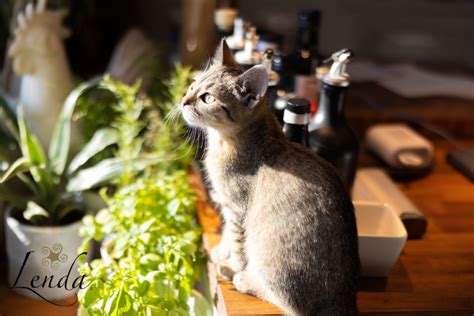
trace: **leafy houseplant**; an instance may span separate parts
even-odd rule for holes
[[[18,141],[22,156],[11,164],[0,180],[2,187],[2,199],[8,200],[15,208],[6,215],[6,232],[7,252],[9,259],[9,279],[11,286],[16,280],[25,255],[31,250],[37,253],[54,252],[54,247],[61,249],[70,261],[74,260],[76,250],[82,241],[77,232],[81,224],[79,220],[84,216],[85,212],[78,193],[111,181],[127,170],[134,172],[159,161],[153,157],[134,156],[132,160],[125,163],[121,159],[112,158],[106,159],[91,167],[84,168],[88,161],[95,155],[118,141],[119,132],[113,128],[104,128],[97,131],[92,138],[77,155],[68,162],[68,158],[72,115],[78,98],[86,90],[96,86],[104,88],[97,79],[77,87],[66,99],[63,110],[56,125],[47,156],[35,136],[30,131],[24,119],[21,106],[18,107]],[[27,283],[34,275],[45,275],[44,269],[41,265],[46,263],[39,258],[35,258],[40,262],[26,267],[22,275]],[[22,193],[16,194],[5,185],[15,177],[20,180],[30,192],[26,196]],[[72,294],[62,289],[54,289],[42,288],[40,294],[49,299],[56,299]],[[65,264],[60,267],[69,271],[70,265]],[[30,296],[37,298],[35,294],[24,292]],[[57,270],[58,279],[63,271]],[[53,268],[53,261],[49,264]]]
[[[88,275],[87,281],[90,285],[79,293],[79,301],[90,315],[177,315],[188,314],[192,310],[206,310],[208,305],[201,295],[192,289],[203,267],[202,257],[199,250],[200,231],[195,219],[193,192],[187,181],[187,172],[177,171],[170,174],[159,173],[147,175],[138,179],[131,184],[122,187],[111,197],[105,197],[108,207],[102,210],[94,217],[88,216],[84,219],[85,225],[81,232],[84,236],[98,240],[108,236],[101,252],[103,257],[81,267],[82,273]],[[206,315],[204,311],[196,314]]]
[[[143,175],[132,179],[124,172],[113,195],[108,195],[102,190],[107,206],[95,216],[87,215],[80,233],[86,238],[79,252],[87,250],[90,239],[102,241],[101,258],[82,265],[81,272],[88,275],[87,281],[90,285],[78,293],[82,315],[210,315],[212,310],[208,301],[193,288],[204,270],[204,262],[200,250],[200,229],[195,218],[194,193],[187,180],[187,170],[193,150],[183,142],[184,126],[180,121],[173,126],[165,123],[165,117],[169,115],[174,103],[183,93],[189,83],[191,73],[189,69],[178,66],[176,71],[167,82],[168,94],[159,100],[141,123],[137,119],[145,104],[139,101],[121,103],[122,110],[116,109],[119,115],[114,124],[121,127],[116,155],[125,162],[141,152],[151,151],[158,156],[167,158],[149,168]],[[107,86],[124,100],[132,100],[133,90],[109,80]],[[146,132],[138,133],[143,128]]]
[[[81,85],[73,91],[65,101],[64,110],[58,119],[47,157],[37,139],[30,131],[24,119],[21,106],[18,109],[18,117],[19,143],[22,156],[10,165],[9,169],[0,177],[0,185],[4,185],[11,178],[16,177],[23,182],[31,192],[26,200],[23,195],[16,197],[13,193],[3,196],[19,209],[24,209],[23,218],[30,223],[36,225],[60,225],[68,221],[68,214],[78,209],[66,202],[73,198],[78,193],[104,184],[118,177],[124,172],[132,173],[143,169],[149,165],[159,161],[156,157],[135,155],[126,161],[115,158],[106,159],[93,166],[84,167],[88,161],[103,150],[119,141],[120,127],[112,128],[107,127],[97,130],[90,140],[76,156],[67,163],[69,150],[71,119],[76,103],[81,94],[87,90],[97,86],[106,89],[110,87],[106,83],[111,79],[106,78],[100,82],[96,79]],[[122,99],[118,94],[119,104],[131,101]],[[135,133],[130,133],[129,137],[133,138]],[[132,88],[137,90],[138,86]],[[4,186],[5,191],[9,190]]]

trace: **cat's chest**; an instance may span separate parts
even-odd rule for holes
[[[226,156],[224,152],[213,152],[209,151],[205,161],[209,179],[213,185],[217,188],[224,188],[230,186],[236,185],[239,181],[244,181],[243,177],[235,169],[235,160],[230,157]]]
[[[214,190],[226,200],[241,207],[245,207],[248,201],[252,186],[253,181],[253,177],[240,168],[236,167],[238,162],[235,153],[227,151],[222,148],[216,149],[211,146],[208,150],[207,156],[205,161],[208,177]]]

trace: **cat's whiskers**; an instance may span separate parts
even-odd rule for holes
[[[169,124],[169,125],[174,127],[175,123],[176,125],[179,119],[180,109],[180,105],[176,105],[171,109],[165,117],[164,122],[164,124]]]

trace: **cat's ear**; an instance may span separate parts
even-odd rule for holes
[[[227,42],[223,39],[222,39],[215,53],[213,60],[213,64],[216,65],[221,65],[236,68],[238,67],[238,65],[235,61],[232,52],[226,43]]]
[[[265,68],[260,65],[256,65],[246,71],[239,77],[238,84],[242,89],[245,95],[244,98],[244,104],[252,108],[256,106],[260,102],[264,96],[266,92],[268,84],[268,76]]]

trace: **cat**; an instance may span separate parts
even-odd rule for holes
[[[188,125],[203,129],[207,132],[207,147],[205,165],[210,183],[220,203],[224,222],[222,242],[211,252],[211,259],[218,264],[220,273],[232,280],[234,287],[241,292],[251,294],[275,304],[287,313],[295,315],[352,315],[356,313],[356,297],[359,266],[357,231],[353,206],[348,193],[336,172],[328,163],[305,147],[291,142],[286,139],[276,118],[268,109],[266,102],[267,76],[266,70],[260,64],[243,72],[236,63],[227,44],[223,40],[217,50],[211,66],[194,80],[188,89],[180,105],[183,116]]]

